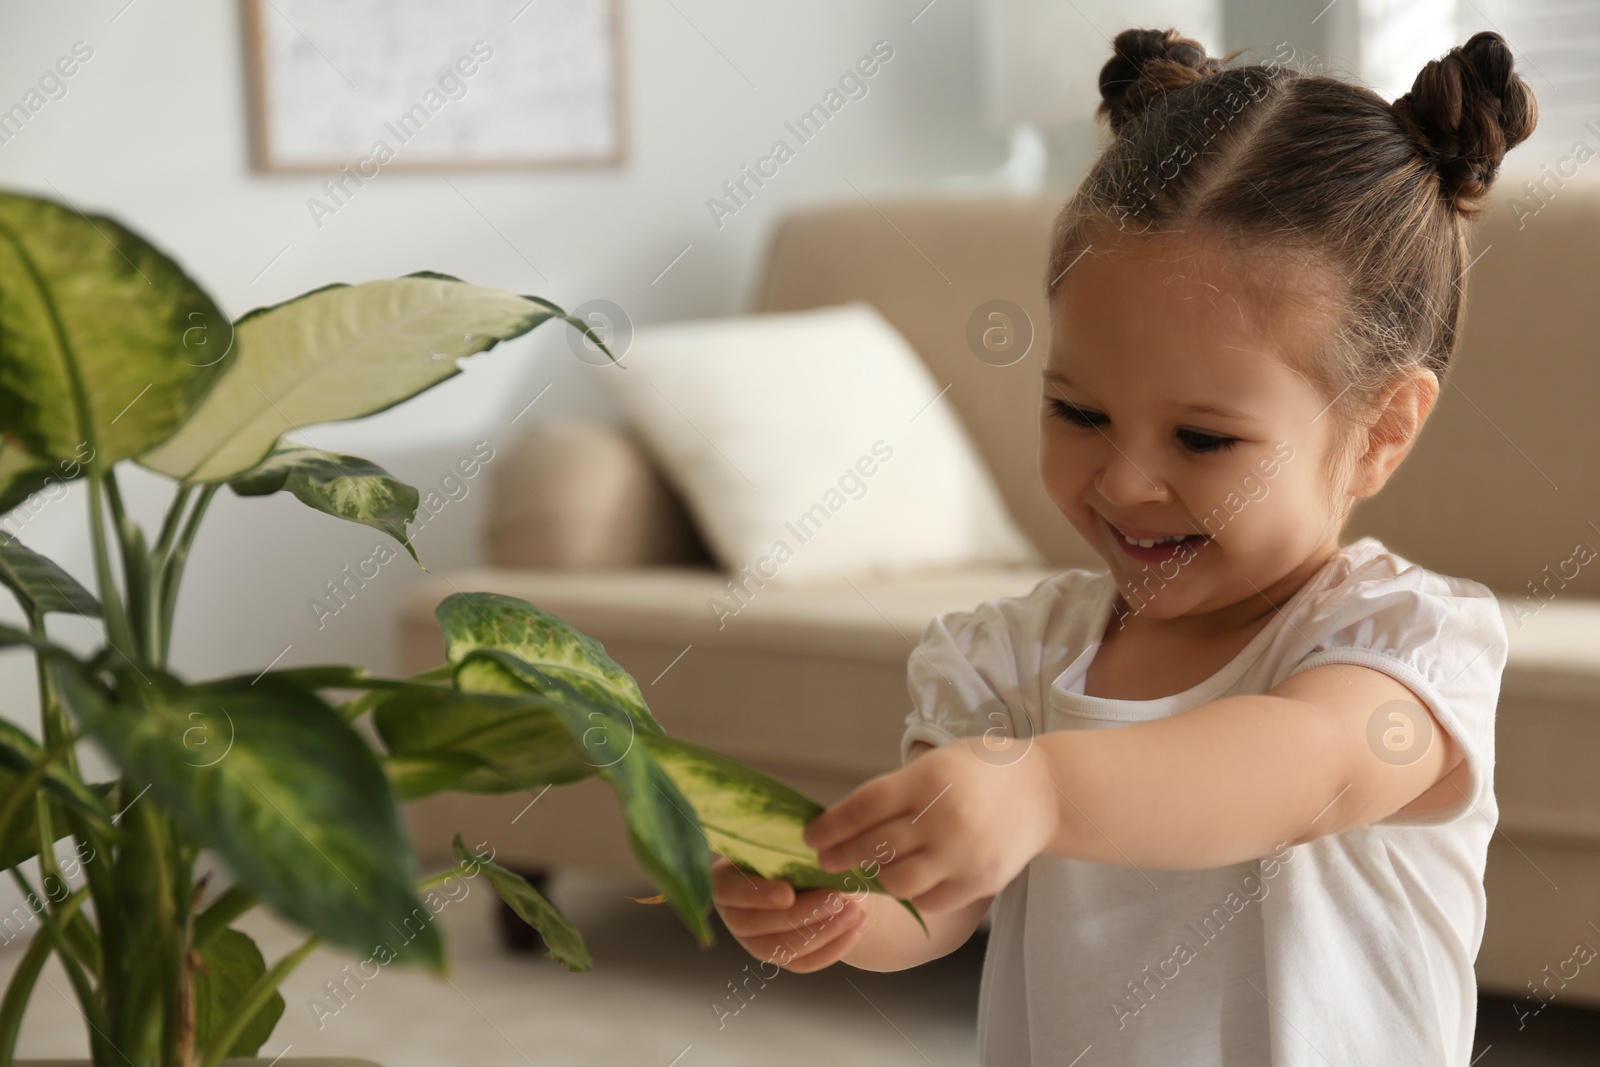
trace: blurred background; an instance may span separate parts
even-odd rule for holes
[[[1484,27],[1505,34],[1541,104],[1539,133],[1507,160],[1490,211],[1505,214],[1581,142],[1600,149],[1600,0],[1207,0],[1125,3],[1096,0],[825,0],[805,5],[738,4],[720,0],[480,0],[464,3],[255,0],[74,0],[0,7],[0,185],[118,218],[174,256],[233,317],[323,285],[431,270],[589,310],[623,343],[634,327],[750,311],[773,227],[790,211],[845,201],[872,207],[910,197],[1052,196],[1064,200],[1105,135],[1092,123],[1096,76],[1115,34],[1130,25],[1174,26],[1218,54],[1231,50],[1361,80],[1389,99],[1405,91],[1421,65]],[[311,606],[331,579],[372,552],[371,533],[282,500],[220,494],[195,549],[174,641],[176,670],[201,677],[298,663],[354,662],[384,673],[401,669],[393,618],[425,575],[401,556],[330,618]],[[570,332],[554,323],[465,362],[465,372],[423,397],[356,424],[304,428],[310,444],[369,457],[420,489],[434,487],[482,441],[515,463],[511,443],[530,426],[565,417],[622,419]],[[968,1028],[978,964],[969,949],[936,977],[948,1000],[875,989],[936,1030],[934,1056],[872,1013],[863,975],[858,997],[834,975],[828,1004],[854,1019],[839,1036],[898,1062],[955,1062],[972,1052]],[[453,492],[415,540],[424,563],[435,573],[481,564],[486,478]],[[81,492],[29,508],[23,539],[87,582],[92,574]],[[0,656],[3,713],[30,728],[36,721],[31,662]],[[800,140],[791,126],[869,55],[879,61],[822,129]],[[165,483],[131,464],[123,485],[146,526],[159,522]],[[730,192],[780,138],[795,149],[763,182]],[[481,1022],[446,986],[409,1010],[459,1010]],[[56,632],[87,647],[96,638],[90,622],[58,617]],[[535,1047],[511,1045],[484,1062],[542,1062]],[[335,1048],[307,1026],[295,1055]],[[1600,167],[1567,168],[1563,181],[1591,184]],[[781,978],[779,997],[798,997],[804,980]],[[663,1064],[686,1042],[662,1041]],[[377,140],[393,148],[392,159],[374,159]],[[360,1032],[382,1040],[376,1014]],[[776,1011],[768,1038],[788,1033]],[[22,620],[6,599],[0,621]],[[560,973],[540,995],[559,997]]]

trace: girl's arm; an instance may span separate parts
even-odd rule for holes
[[[1016,769],[1034,763],[1034,787],[1054,805],[1054,822],[1045,853],[1116,865],[1182,870],[1218,867],[1265,855],[1282,846],[1365,825],[1403,808],[1454,769],[1464,756],[1457,743],[1409,688],[1381,670],[1347,664],[1330,664],[1299,672],[1265,695],[1224,697],[1166,719],[1101,730],[1053,731],[1037,735]],[[1379,717],[1382,755],[1368,739],[1373,716]],[[1424,750],[1413,758],[1406,746]]]
[[[867,909],[865,921],[869,926],[856,944],[840,957],[841,961],[862,970],[884,972],[908,969],[945,956],[965,943],[973,934],[989,909],[993,897],[984,897],[955,910],[936,914],[922,913],[929,930],[925,933],[914,917],[894,898],[878,893],[869,893],[859,904]]]
[[[869,911],[866,920],[869,926],[856,945],[840,957],[841,961],[859,969],[883,972],[902,970],[945,956],[965,943],[976,930],[988,910],[993,896],[984,897],[956,910],[936,914],[922,913],[928,928],[926,934],[911,914],[896,900],[884,894],[868,892],[859,903]],[[908,763],[935,746],[926,741],[918,740],[912,743]]]

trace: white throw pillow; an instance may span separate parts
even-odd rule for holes
[[[785,583],[837,577],[978,565],[1043,565],[1040,555],[1014,523],[953,409],[909,343],[866,301],[818,309],[671,323],[638,328],[620,367],[604,366],[600,372],[614,399],[650,447],[691,511],[712,551],[727,571]]]

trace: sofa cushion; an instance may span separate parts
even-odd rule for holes
[[[938,567],[1038,565],[1039,553],[1012,521],[987,470],[937,383],[903,337],[868,302],[793,313],[726,317],[639,328],[623,367],[603,367],[600,376],[687,503],[723,569],[782,584],[869,573],[885,574]]]
[[[710,564],[710,556],[682,503],[636,436],[625,425],[567,416],[528,426],[508,447],[509,455],[491,468],[491,493],[483,534],[484,559],[490,565],[503,568],[584,569],[673,564]]]
[[[940,403],[950,405],[983,456],[1014,519],[1053,566],[1095,566],[1097,555],[1048,497],[1037,473],[1042,369],[1049,343],[1049,314],[1043,287],[1052,223],[1066,197],[1055,190],[1035,196],[989,195],[955,198],[945,193],[915,194],[868,203],[857,197],[789,208],[774,226],[751,311],[788,312],[866,298],[906,338],[945,393]],[[1023,358],[980,358],[973,345],[973,330],[1008,320],[989,317],[998,300],[1015,306],[1008,323]]]

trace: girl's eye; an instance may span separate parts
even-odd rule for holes
[[[1094,424],[1091,420],[1095,414],[1055,398],[1050,398],[1049,402],[1051,406],[1053,415],[1075,425],[1088,427]]]
[[[1190,430],[1179,430],[1179,435],[1189,441],[1191,450],[1203,453],[1231,449],[1236,443],[1236,439],[1221,437]]]
[[[1191,430],[1179,430],[1178,434],[1191,452],[1206,453],[1231,449],[1237,444],[1237,439],[1222,437]],[[1050,398],[1051,412],[1053,416],[1078,426],[1087,427],[1094,426],[1103,416],[1055,398]]]

